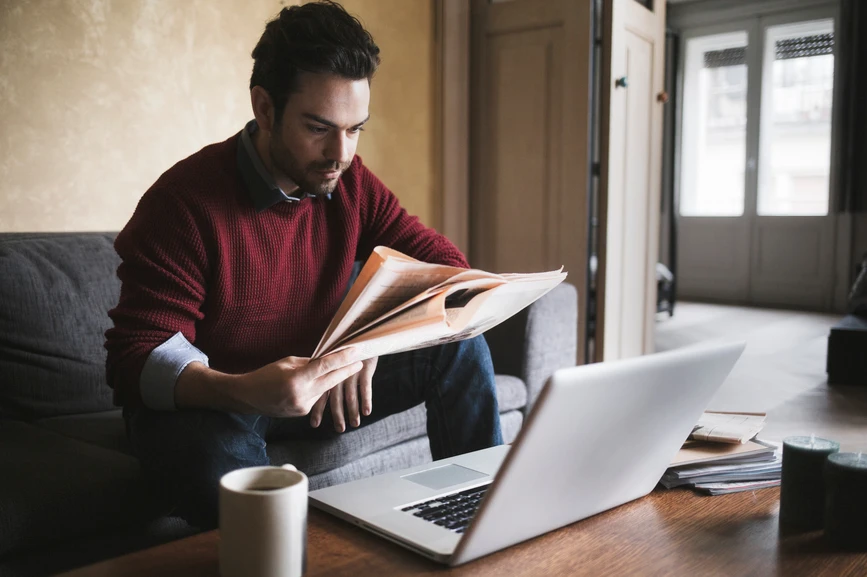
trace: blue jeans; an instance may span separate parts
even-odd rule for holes
[[[155,411],[146,408],[124,409],[128,436],[146,477],[153,489],[174,507],[174,512],[192,525],[204,529],[217,527],[218,489],[220,476],[239,468],[271,464],[265,449],[268,441],[319,439],[337,436],[327,407],[319,428],[311,428],[308,416],[281,419],[208,410]],[[373,404],[371,416],[361,417],[361,427],[424,402],[427,413],[427,430],[433,459],[439,459],[502,444],[494,374],[489,350],[483,336],[466,341],[381,357],[373,378]]]

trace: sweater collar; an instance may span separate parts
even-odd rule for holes
[[[257,212],[261,212],[280,202],[287,202],[296,203],[305,198],[316,198],[314,194],[306,193],[298,189],[291,195],[287,195],[276,183],[273,177],[264,165],[252,141],[252,137],[258,129],[255,119],[248,122],[241,132],[240,139],[240,144],[237,148],[237,163],[240,174]],[[330,199],[332,194],[328,194],[326,198]]]

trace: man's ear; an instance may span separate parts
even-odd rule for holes
[[[269,134],[272,131],[274,119],[274,107],[273,102],[270,96],[264,88],[260,86],[254,86],[251,90],[251,102],[255,119],[256,119],[259,129]]]

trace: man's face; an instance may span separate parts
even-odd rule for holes
[[[352,80],[330,74],[301,73],[299,80],[300,90],[289,96],[280,124],[274,127],[269,144],[272,167],[292,180],[305,192],[324,196],[334,191],[340,176],[349,166],[354,157],[360,132],[369,115],[368,110],[370,95],[368,79]]]

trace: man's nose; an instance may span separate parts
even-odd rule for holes
[[[338,132],[328,139],[328,143],[325,152],[327,160],[342,164],[349,162],[353,153],[352,148],[352,144],[349,138],[343,132]]]

